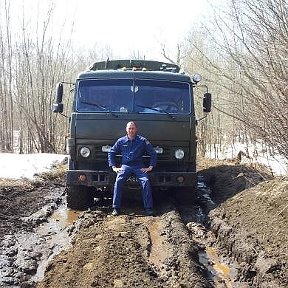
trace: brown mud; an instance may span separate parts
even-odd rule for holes
[[[43,176],[33,182],[25,181],[11,182],[4,180],[0,182],[0,242],[0,287],[159,287],[288,287],[287,257],[288,229],[287,216],[288,178],[272,178],[263,167],[252,167],[235,163],[203,160],[199,166],[199,176],[198,199],[192,204],[179,203],[168,193],[161,192],[155,199],[155,216],[144,216],[140,193],[131,198],[124,199],[122,214],[116,217],[111,216],[111,200],[109,199],[82,213],[65,209],[65,189],[63,171],[58,175]]]

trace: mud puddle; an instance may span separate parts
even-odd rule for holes
[[[45,239],[45,246],[48,247],[48,252],[45,248],[45,255],[43,254],[36,273],[31,279],[36,282],[40,280],[44,277],[45,270],[50,260],[58,254],[63,250],[69,248],[71,245],[70,241],[69,232],[66,228],[73,224],[78,218],[81,213],[78,211],[67,209],[66,205],[62,205],[48,218],[48,222],[42,225],[35,229],[35,234],[38,235],[41,239]]]
[[[206,229],[207,223],[209,221],[208,216],[208,212],[216,207],[216,203],[212,200],[211,196],[212,192],[210,188],[206,184],[204,180],[204,176],[198,176],[197,190],[199,203],[201,203],[201,207],[199,207],[198,219],[199,219],[198,223],[192,222],[187,224],[188,229],[193,232],[194,237],[192,238],[197,242],[204,248],[198,251],[199,262],[207,269],[207,275],[208,279],[212,281],[216,287],[220,287],[233,288],[233,280],[237,272],[235,268],[226,262],[223,261],[222,257],[217,249],[211,246],[209,242],[213,236],[210,231]],[[232,263],[231,261],[228,263]]]
[[[213,282],[215,286],[213,287],[223,287],[223,284],[225,285],[224,287],[229,288],[233,288],[233,282],[232,271],[236,272],[235,271],[235,270],[230,267],[231,266],[223,262],[220,255],[219,257],[219,252],[213,247],[206,246],[204,250],[198,252],[199,260],[200,263],[203,264],[208,271],[208,278],[213,281]]]
[[[53,221],[57,223],[60,227],[65,228],[70,225],[72,224],[78,219],[81,212],[79,211],[69,209],[66,205],[62,204],[52,215],[51,218],[51,222]]]
[[[65,204],[61,204],[58,208],[54,204],[50,204],[28,217],[23,217],[22,221],[29,223],[34,227],[32,231],[26,232],[25,231],[10,235],[5,235],[0,250],[0,287],[7,287],[8,285],[14,287],[19,287],[20,284],[37,282],[43,278],[45,270],[50,260],[64,249],[70,248],[70,239],[67,227],[79,218],[79,212],[67,209]]]

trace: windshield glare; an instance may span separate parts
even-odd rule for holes
[[[125,113],[129,112],[142,113],[159,113],[180,114],[189,114],[191,105],[190,104],[190,88],[188,83],[174,82],[169,81],[147,80],[117,79],[110,79],[108,80],[83,80],[79,82],[78,89],[78,95],[76,103],[76,110],[80,112],[121,112]]]

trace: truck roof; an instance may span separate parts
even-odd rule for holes
[[[107,59],[106,61],[96,62],[90,66],[88,71],[81,72],[78,76],[78,79],[135,79],[145,79],[166,80],[170,81],[191,82],[191,78],[183,73],[179,73],[180,69],[178,65],[174,64],[151,60],[111,60]]]
[[[109,57],[106,61],[102,61],[93,63],[89,68],[89,70],[106,70],[110,69],[114,70],[125,69],[142,70],[140,69],[151,71],[165,71],[178,72],[180,71],[180,67],[178,65],[171,63],[157,61],[151,60],[140,59],[126,60],[128,59],[122,60],[110,60]]]
[[[78,75],[78,79],[134,79],[148,79],[163,80],[174,81],[187,82],[191,83],[191,80],[189,76],[185,74],[169,72],[151,71],[132,71],[112,70],[99,70],[95,71],[89,71],[83,72]]]

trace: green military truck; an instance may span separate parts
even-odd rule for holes
[[[86,71],[79,74],[75,84],[72,112],[70,118],[70,129],[67,141],[67,147],[69,155],[69,165],[67,173],[67,206],[73,209],[84,209],[92,205],[96,190],[105,193],[112,192],[116,174],[108,167],[107,154],[117,139],[125,134],[126,122],[135,121],[138,126],[139,134],[149,139],[158,155],[157,165],[149,175],[153,192],[174,188],[175,193],[193,193],[196,183],[196,137],[195,133],[196,123],[193,94],[193,89],[202,77],[196,73],[192,79],[184,73],[180,73],[177,65],[155,61],[139,60],[108,60],[95,63]],[[63,113],[63,81],[57,87],[56,102],[53,106],[53,113]],[[210,112],[211,106],[211,95],[208,91],[204,94],[203,103],[203,112]],[[133,183],[133,176],[128,182]]]

